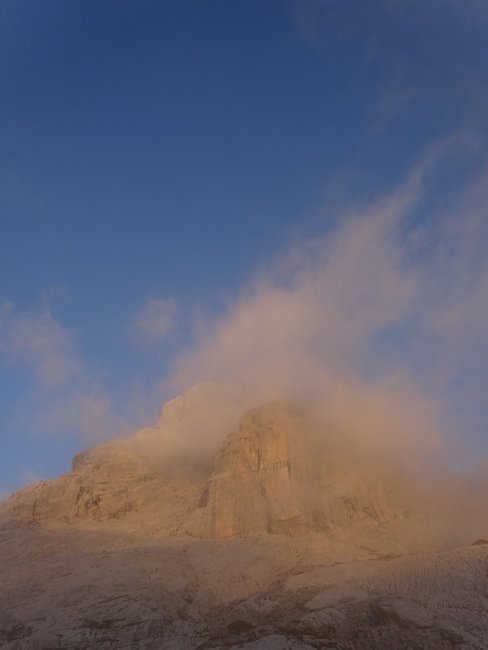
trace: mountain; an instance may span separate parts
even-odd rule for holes
[[[97,446],[74,457],[71,473],[54,480],[43,481],[18,492],[7,501],[8,510],[15,519],[26,522],[85,524],[91,522],[128,522],[169,535],[185,534],[198,537],[227,538],[255,533],[296,535],[317,531],[328,531],[360,521],[376,525],[389,521],[391,508],[383,491],[344,471],[333,476],[308,434],[306,418],[299,410],[283,403],[268,403],[247,412],[241,417],[236,431],[226,437],[213,463],[172,455],[164,461],[155,462],[153,454],[148,453],[150,435],[164,437],[164,433],[199,413],[181,399],[167,403],[155,430],[139,432],[136,436]]]
[[[207,537],[227,538],[254,533],[264,533],[293,535],[316,531],[327,531],[349,520],[360,519],[386,520],[387,505],[380,495],[359,481],[344,480],[344,476],[334,482],[327,474],[326,464],[314,452],[313,440],[307,439],[307,421],[301,412],[285,404],[269,403],[247,412],[241,417],[237,431],[227,437],[216,458],[214,470],[207,482],[197,505],[182,528],[186,533]]]
[[[391,649],[412,648],[484,648],[488,646],[488,545],[483,538],[476,545],[440,550],[439,542],[423,529],[427,514],[413,510],[404,492],[330,458],[310,418],[298,408],[274,401],[246,411],[212,457],[208,431],[227,427],[232,415],[230,407],[220,411],[218,391],[208,385],[166,404],[156,426],[77,454],[69,474],[22,489],[0,505],[0,645],[11,650],[61,648],[162,648],[189,649],[245,648],[249,650],[293,648]],[[198,440],[198,431],[205,433],[205,441]]]

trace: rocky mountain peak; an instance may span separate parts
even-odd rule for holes
[[[189,533],[212,537],[229,537],[256,532],[280,533],[317,525],[309,505],[304,501],[305,489],[310,483],[299,413],[292,408],[280,403],[270,403],[249,411],[241,417],[238,430],[226,438],[216,458],[214,471],[206,484],[197,508],[184,528]]]
[[[205,537],[231,537],[259,532],[285,534],[300,534],[312,531],[323,531],[350,520],[372,516],[379,520],[385,516],[385,508],[361,481],[341,481],[337,490],[333,479],[327,476],[326,459],[317,458],[314,453],[316,449],[308,436],[306,418],[299,410],[287,404],[272,402],[249,411],[240,418],[238,430],[227,437],[215,460],[215,468],[202,493],[198,505],[181,528],[187,533]]]
[[[270,402],[243,413],[235,431],[227,436],[215,458],[213,469],[199,466],[193,461],[185,463],[172,455],[166,465],[158,466],[151,461],[151,454],[143,452],[139,436],[96,446],[74,457],[72,472],[52,481],[44,481],[21,491],[10,498],[9,509],[16,518],[41,522],[65,522],[73,524],[89,521],[105,522],[129,519],[143,529],[157,530],[166,535],[182,534],[210,538],[225,538],[261,533],[293,535],[342,527],[360,520],[381,521],[387,517],[388,505],[382,496],[356,477],[332,475],[328,469],[327,458],[314,447],[309,425],[303,413],[289,404]],[[164,412],[169,419],[176,419],[178,426],[172,430],[167,422],[164,435],[179,434],[187,416],[196,422],[195,408],[182,408],[185,400],[177,399],[168,404]],[[153,444],[157,429],[153,429],[152,438],[142,439]],[[195,404],[193,397],[185,404]]]

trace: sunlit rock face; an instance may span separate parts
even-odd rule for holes
[[[180,530],[197,536],[223,538],[260,532],[292,535],[331,529],[359,519],[372,519],[379,521],[387,518],[388,507],[382,494],[377,494],[357,477],[335,476],[329,474],[325,457],[308,432],[305,416],[296,409],[281,403],[269,403],[242,415],[237,432],[228,436],[216,458],[215,468],[202,493],[197,506]]]
[[[304,443],[303,428],[299,413],[287,405],[272,403],[247,412],[240,420],[238,431],[228,436],[216,458],[214,470],[203,491],[197,508],[184,528],[186,532],[208,537],[230,537],[254,532],[289,533],[301,529],[324,528],[326,523],[319,508],[314,509],[310,489],[313,483]]]

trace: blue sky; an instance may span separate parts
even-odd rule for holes
[[[237,301],[255,274],[294,242],[320,237],[342,223],[346,215],[395,192],[441,142],[447,153],[426,174],[426,188],[412,202],[408,222],[433,237],[445,214],[465,215],[466,205],[475,205],[481,233],[486,222],[483,189],[488,113],[488,9],[478,0],[383,0],[209,1],[3,0],[0,11],[0,489],[8,491],[37,478],[53,476],[67,469],[73,452],[97,440],[153,420],[176,360]],[[456,365],[466,369],[438,392],[440,402],[449,402],[455,383],[460,412],[471,412],[470,435],[480,443],[488,420],[483,402],[487,366],[472,363],[473,352],[460,344]],[[418,337],[423,353],[412,350],[411,339],[419,323],[407,330],[408,315],[403,314],[401,328],[392,333],[379,328],[379,340],[399,351],[389,356],[418,377],[429,375],[427,334]],[[484,305],[484,238],[479,252],[472,243],[457,254],[457,271],[452,265],[446,277],[460,278],[473,259],[471,287],[477,286],[477,303]],[[449,341],[471,339],[482,345],[486,310],[466,308],[473,316]],[[432,244],[423,249],[425,274],[442,274],[441,254]],[[437,297],[447,288],[438,284]]]

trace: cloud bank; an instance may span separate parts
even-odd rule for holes
[[[431,148],[397,189],[367,206],[352,206],[324,235],[296,243],[257,276],[221,317],[202,333],[193,349],[182,355],[168,384],[174,391],[183,392],[202,381],[226,386],[227,397],[235,401],[235,419],[242,410],[269,400],[283,400],[299,404],[315,416],[333,449],[347,448],[350,459],[359,463],[375,459],[413,472],[430,472],[443,462],[461,462],[461,448],[467,439],[477,440],[479,454],[481,427],[487,424],[486,406],[478,402],[473,418],[473,396],[487,393],[488,262],[485,252],[488,241],[487,170],[481,168],[456,194],[447,210],[431,202],[433,187],[436,194],[458,143],[444,142]],[[203,433],[210,449],[216,447],[225,431],[214,425],[213,433]],[[189,435],[188,446],[203,446],[196,429]]]

